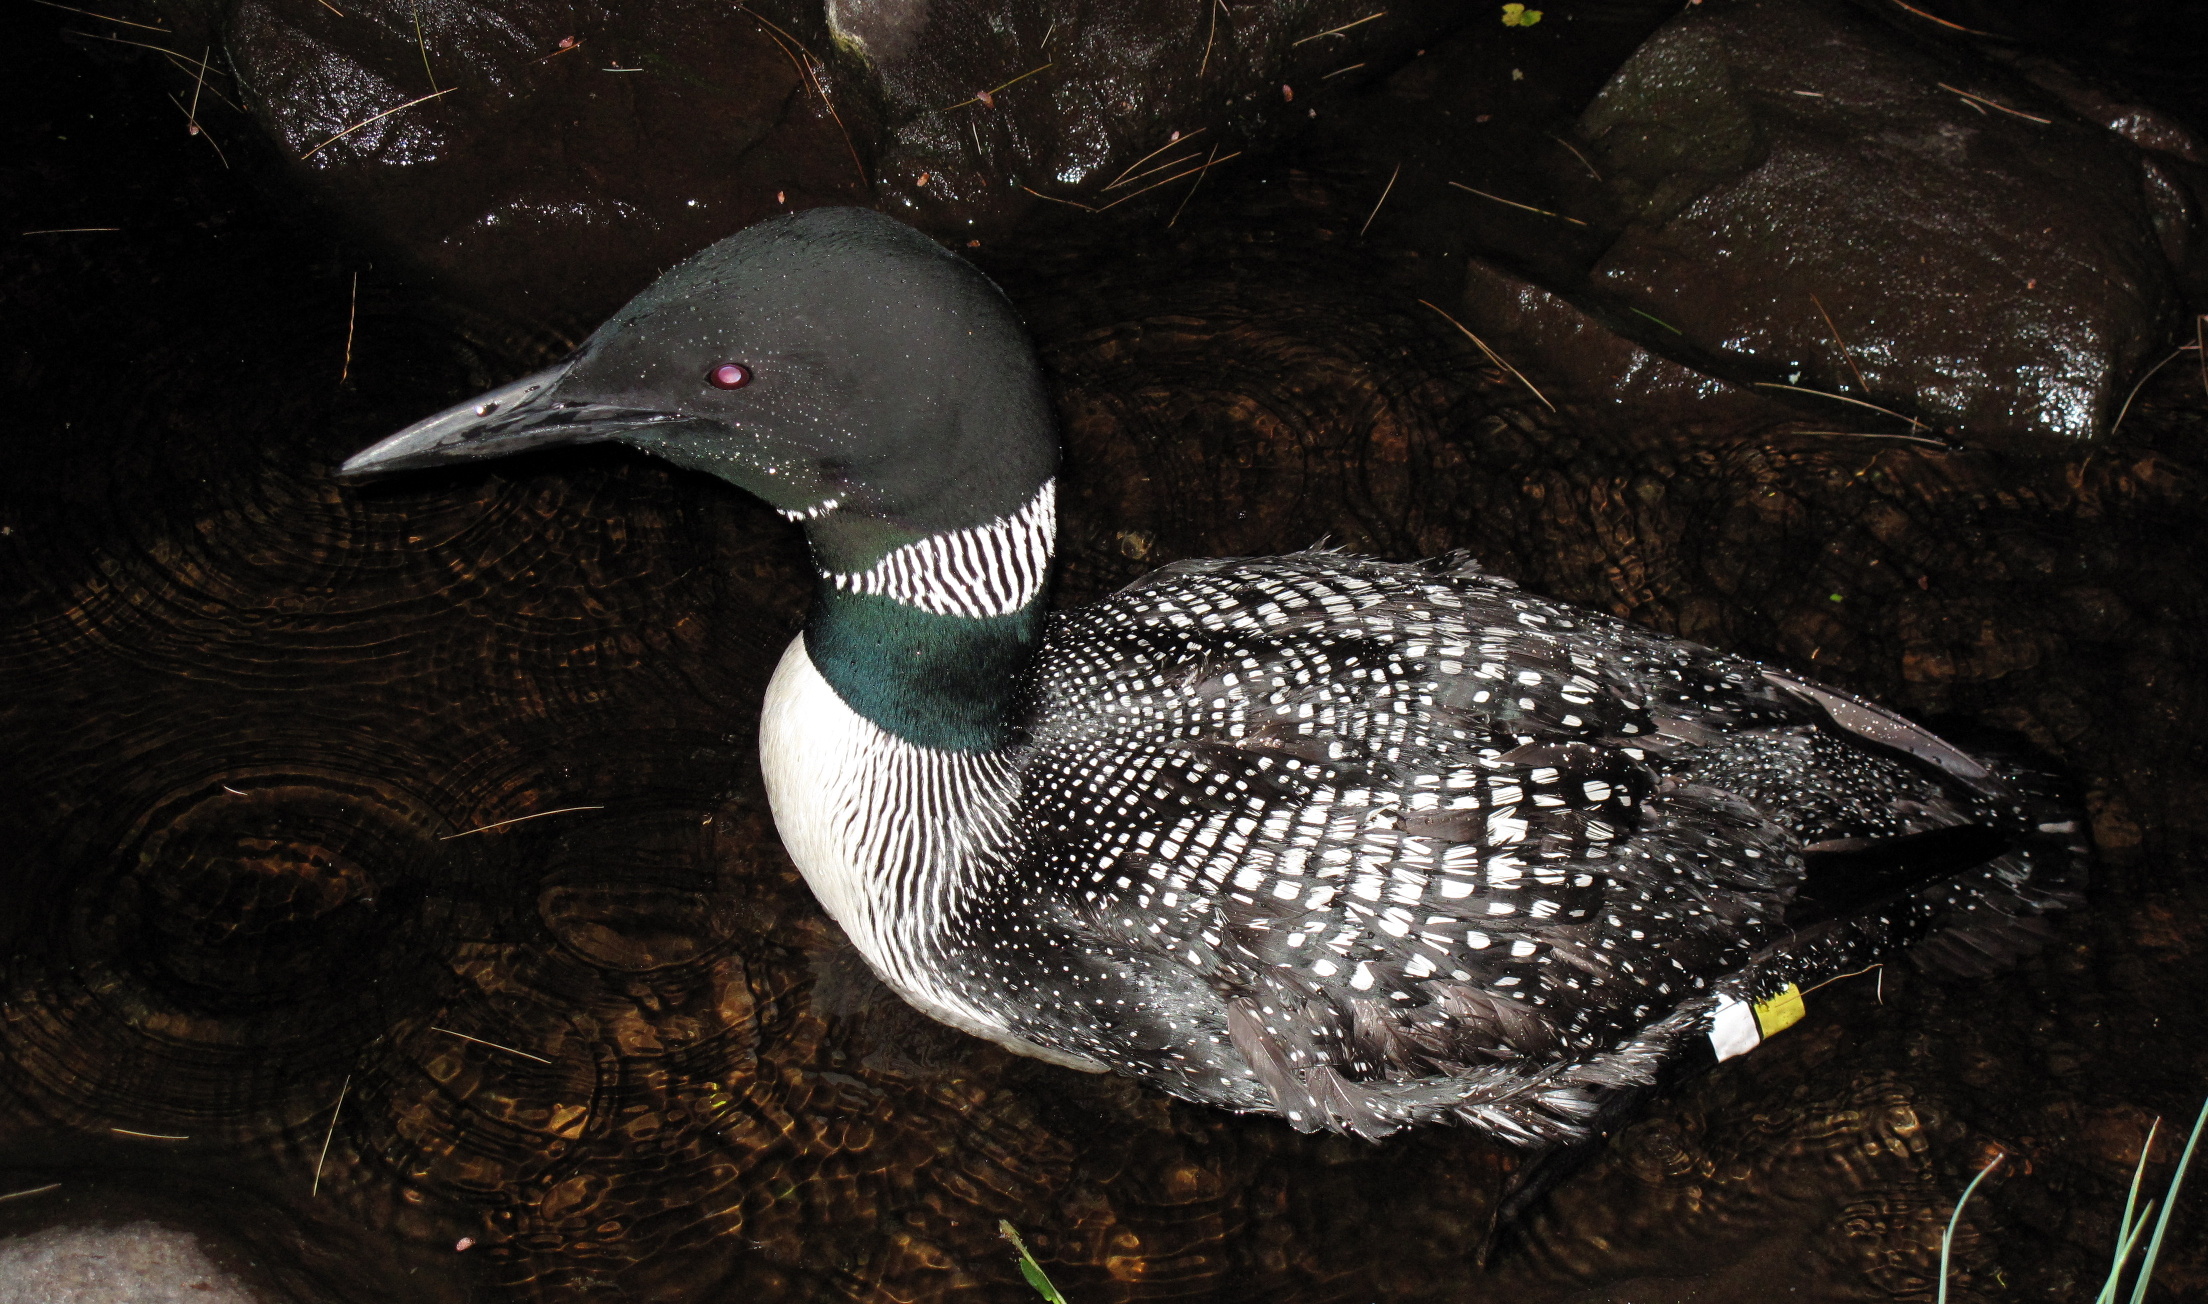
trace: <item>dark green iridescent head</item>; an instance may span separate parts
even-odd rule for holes
[[[340,474],[355,477],[442,466],[564,444],[612,441],[728,481],[803,522],[821,572],[863,572],[892,550],[928,536],[992,521],[1024,508],[1055,471],[1056,441],[1032,346],[1006,298],[981,273],[908,226],[867,210],[824,207],[770,220],[725,239],[670,270],[608,320],[569,359],[421,421],[346,461]],[[1040,636],[1041,598],[1016,614],[975,618],[935,615],[824,585],[806,636],[819,669],[855,709],[910,742],[973,751],[1003,744],[1017,676]]]
[[[430,417],[352,457],[340,474],[362,476],[474,460],[560,444],[614,441],[729,481],[790,514],[813,513],[808,531],[825,570],[860,571],[901,542],[998,517],[1022,507],[1052,473],[1057,459],[1048,406],[1025,331],[1000,291],[975,269],[908,226],[868,210],[822,207],[763,222],[717,243],[668,271],[602,325],[567,361]]]

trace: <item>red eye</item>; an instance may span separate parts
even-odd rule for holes
[[[751,383],[753,376],[750,368],[738,363],[724,363],[709,370],[705,377],[707,383],[717,388],[727,390],[739,389]]]

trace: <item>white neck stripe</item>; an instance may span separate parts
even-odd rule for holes
[[[864,572],[824,572],[837,589],[884,596],[934,614],[973,617],[1002,616],[1016,613],[1031,603],[1045,584],[1055,539],[1055,479],[1046,481],[1023,508],[984,524],[930,536],[895,549]]]

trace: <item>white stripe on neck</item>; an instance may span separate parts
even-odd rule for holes
[[[984,524],[926,537],[891,551],[865,572],[825,572],[838,589],[885,596],[933,614],[978,617],[1011,615],[1027,606],[1041,590],[1047,578],[1055,537],[1055,479],[1046,481],[1023,508]]]
[[[1018,843],[1014,820],[1020,789],[1018,774],[1001,754],[951,752],[922,747],[890,735],[844,702],[811,662],[801,634],[786,651],[768,687],[761,720],[761,758],[772,812],[785,847],[817,898],[887,985],[930,1017],[1020,1053],[1068,1067],[1101,1072],[1105,1066],[1079,1056],[1019,1041],[1002,1019],[964,988],[954,929],[962,905],[991,886]]]

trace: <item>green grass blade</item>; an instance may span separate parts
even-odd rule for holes
[[[1941,1243],[1937,1304],[1947,1304],[1950,1263],[1953,1240],[1963,1209],[1979,1185],[2006,1158],[2005,1154],[1998,1154],[1967,1185],[1956,1205]]]
[[[2117,1231],[2117,1247],[2108,1276],[2101,1290],[2095,1297],[2095,1304],[2114,1304],[2119,1287],[2122,1269],[2133,1251],[2147,1215],[2142,1213],[2135,1218],[2138,1196],[2155,1141],[2158,1135],[2160,1119],[2156,1118],[2151,1126],[2132,1180],[2123,1213]]]
[[[2204,1101],[2163,1202],[2163,1206],[2145,1253],[2130,1304],[2144,1304],[2146,1294],[2177,1199],[2204,1127],[2208,1125],[2208,1101]]]
[[[2129,1260],[2146,1228],[2147,1221],[2152,1215],[2156,1207],[2156,1200],[2149,1199],[2137,1219],[2131,1227],[2128,1236],[2120,1244],[2108,1278],[2100,1294],[2096,1298],[2096,1304],[2115,1304],[2123,1265]]]
[[[999,1220],[999,1232],[1016,1249],[1018,1266],[1024,1279],[1047,1304],[1068,1304],[1065,1299],[1035,1260],[1017,1231],[1008,1220]]]

